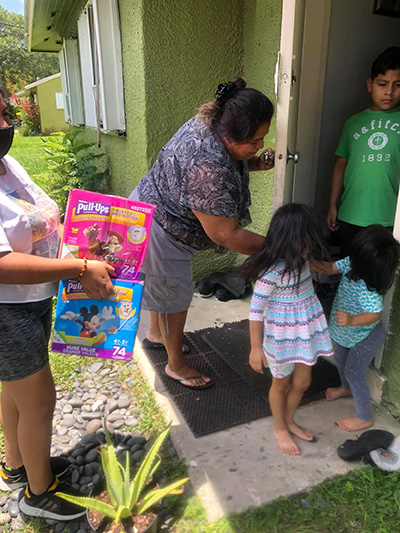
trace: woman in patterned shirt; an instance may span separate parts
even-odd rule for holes
[[[184,356],[185,348],[182,344],[184,326],[193,291],[191,259],[199,250],[221,246],[249,256],[263,246],[264,236],[242,228],[250,222],[249,209],[250,204],[249,171],[273,168],[273,152],[270,148],[256,156],[263,147],[273,114],[273,106],[269,99],[258,90],[247,88],[244,80],[238,78],[232,82],[219,85],[214,100],[203,105],[197,115],[184,124],[161,150],[152,168],[136,187],[130,197],[156,206],[146,257],[142,268],[146,275],[146,284],[142,307],[150,312],[151,324],[143,343],[145,347],[166,349],[168,356],[165,376],[188,388],[199,389],[209,387],[212,383],[211,379],[192,368]]]

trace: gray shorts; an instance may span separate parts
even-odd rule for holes
[[[146,275],[142,303],[142,308],[148,311],[159,313],[175,313],[188,310],[193,295],[194,287],[191,259],[197,251],[172,237],[159,225],[153,220],[150,232],[150,237],[146,254],[141,270]],[[128,198],[141,201],[135,188]]]
[[[43,368],[49,361],[48,348],[52,323],[52,297],[43,301],[11,304],[0,304],[0,381],[16,381],[30,376]]]
[[[196,251],[173,238],[166,232],[153,220],[150,233],[150,237],[146,254],[141,271],[146,274],[142,308],[149,311],[160,313],[177,313],[188,309],[193,296],[194,284],[192,277],[192,267],[191,260]]]

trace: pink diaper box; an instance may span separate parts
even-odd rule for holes
[[[61,258],[72,257],[104,261],[114,267],[117,277],[113,281],[115,292],[108,300],[95,300],[87,297],[79,281],[74,279],[63,281],[60,285],[55,317],[52,347],[53,351],[69,354],[115,359],[128,359],[132,357],[138,322],[142,294],[144,282],[138,278],[147,247],[154,210],[152,205],[119,197],[80,190],[72,190],[69,197],[65,221],[63,240],[60,254]]]
[[[146,251],[154,210],[152,205],[119,197],[75,189],[70,192],[67,209],[61,253],[62,258],[72,255],[78,258],[94,259],[107,262],[114,267],[117,277],[123,279],[135,279],[139,273]]]

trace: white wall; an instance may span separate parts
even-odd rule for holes
[[[384,50],[390,46],[400,46],[400,19],[372,14],[374,0],[332,0],[332,4],[322,118],[322,125],[318,158],[318,172],[315,205],[320,212],[325,213],[328,209],[330,178],[335,158],[334,154],[344,123],[349,116],[362,110],[370,105],[370,96],[366,88],[366,81],[370,76],[370,70],[373,60]]]

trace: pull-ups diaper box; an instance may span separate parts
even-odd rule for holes
[[[62,353],[113,359],[131,359],[137,328],[144,281],[140,279],[140,269],[146,252],[154,209],[152,205],[119,197],[79,190],[72,190],[69,197],[62,245],[60,254],[61,258],[72,257],[104,261],[114,267],[118,278],[112,280],[115,290],[113,295],[107,300],[88,299],[79,280],[71,279],[61,282],[58,297],[51,350]]]

